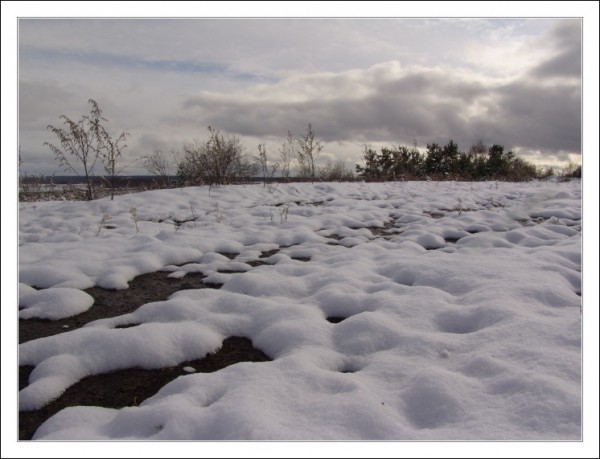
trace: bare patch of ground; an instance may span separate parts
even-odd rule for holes
[[[19,344],[30,340],[65,332],[79,328],[90,322],[103,318],[107,318],[130,313],[146,303],[165,300],[175,292],[186,289],[219,288],[220,284],[211,284],[203,283],[204,276],[200,273],[189,273],[182,278],[168,278],[169,272],[155,272],[138,276],[129,283],[129,288],[122,290],[111,290],[98,287],[89,288],[84,291],[93,297],[95,301],[92,307],[87,311],[78,315],[55,321],[38,319],[19,320]]]
[[[134,368],[88,377],[71,386],[58,398],[39,410],[19,413],[19,440],[30,440],[38,427],[49,418],[64,408],[72,406],[98,406],[112,408],[119,408],[138,405],[172,380],[188,373],[182,368],[191,366],[198,372],[213,372],[239,362],[262,362],[271,360],[267,355],[254,347],[249,339],[242,337],[230,337],[225,340],[219,350],[200,359],[183,362],[176,366],[154,370]],[[219,288],[221,284],[208,284],[203,282],[204,276],[199,273],[189,273],[182,278],[170,278],[168,272],[156,272],[139,276],[131,281],[127,290],[111,290],[95,287],[84,290],[95,299],[94,305],[87,311],[79,315],[56,321],[32,319],[19,321],[19,343],[74,330],[94,320],[126,314],[135,310],[146,303],[164,300],[177,291],[186,289]],[[21,366],[19,370],[19,390],[27,386],[33,366]],[[138,324],[129,324],[121,328],[132,327]]]

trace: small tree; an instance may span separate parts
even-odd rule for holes
[[[101,145],[99,129],[102,121],[106,121],[101,115],[101,111],[97,104],[92,98],[88,101],[92,106],[90,115],[84,115],[80,120],[76,122],[64,115],[59,116],[66,128],[59,128],[50,125],[46,128],[56,134],[60,142],[62,149],[48,142],[44,142],[53,152],[61,167],[67,172],[72,172],[79,176],[83,175],[69,160],[67,155],[75,157],[81,164],[86,185],[86,196],[89,201],[94,198],[94,187],[92,175],[93,169],[99,157]]]
[[[89,201],[95,197],[93,174],[94,167],[99,158],[104,163],[105,169],[111,178],[111,185],[113,185],[116,173],[116,163],[121,154],[121,150],[127,146],[122,144],[129,134],[123,131],[114,142],[103,125],[108,120],[102,116],[102,111],[94,99],[88,100],[92,107],[89,115],[84,115],[77,123],[64,115],[59,116],[66,128],[61,128],[50,125],[46,128],[56,134],[60,142],[60,148],[48,142],[44,142],[53,152],[61,167],[67,172],[72,172],[79,176],[84,175],[86,187],[86,197]],[[73,157],[81,163],[82,172],[69,160],[68,155]]]
[[[379,165],[379,159],[376,151],[368,145],[364,145],[363,150],[363,158],[365,162],[364,167],[358,164],[355,165],[355,168],[358,175],[368,181],[374,181],[379,180],[380,176]]]
[[[510,152],[504,153],[504,145],[494,144],[488,149],[488,157],[486,165],[489,177],[506,177],[510,167],[510,165],[514,159],[514,153]]]
[[[306,135],[297,140],[299,145],[299,149],[297,152],[300,169],[300,176],[304,178],[310,178],[314,183],[316,172],[315,163],[324,146],[322,140],[315,140],[315,135],[310,122],[307,128]]]
[[[469,153],[481,155],[485,155],[488,151],[488,147],[484,144],[482,140],[480,140],[475,144],[473,144],[470,148]]]
[[[537,177],[537,172],[536,168],[533,164],[529,163],[524,160],[520,158],[515,158],[510,162],[506,176],[506,179],[512,181],[524,181],[533,179]]]
[[[460,152],[457,144],[451,139],[447,144],[442,147],[436,143],[427,144],[427,156],[425,160],[425,166],[428,173],[437,175],[440,174],[445,178],[449,177],[457,171]]]
[[[286,139],[279,151],[281,160],[281,170],[282,178],[287,181],[289,180],[290,172],[290,165],[295,155],[294,142],[294,138],[291,132],[289,131]]]
[[[427,174],[437,174],[443,172],[443,154],[442,147],[436,143],[427,144],[427,152],[425,160],[425,166]]]
[[[159,149],[155,149],[153,153],[144,157],[144,168],[150,173],[159,177],[163,187],[167,187],[169,178],[173,172],[173,163],[169,160],[164,152]],[[175,158],[175,153],[172,149],[171,154]]]
[[[562,171],[564,177],[575,178],[581,178],[581,165],[579,165],[573,161],[569,161],[567,165],[563,170],[563,173]]]
[[[279,167],[279,163],[274,163],[269,167],[268,159],[267,157],[266,148],[264,144],[259,144],[258,146],[259,156],[254,158],[258,163],[263,175],[263,186],[266,187],[268,181],[272,179],[276,172]]]
[[[123,143],[130,134],[126,132],[122,132],[116,140],[113,140],[103,128],[101,128],[102,149],[100,154],[105,170],[108,175],[108,180],[111,190],[111,200],[114,200],[114,191],[116,187],[116,177],[118,172],[116,169],[116,163],[121,156],[121,152],[127,145]]]
[[[306,179],[310,177],[310,168],[307,157],[303,150],[299,149],[296,153],[298,164],[298,171],[297,176],[302,179]]]

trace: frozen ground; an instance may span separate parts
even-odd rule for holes
[[[270,357],[272,362],[236,364],[212,374],[184,374],[138,406],[114,409],[86,406],[66,408],[48,420],[38,430],[33,439],[110,440],[580,440],[582,435],[581,358],[581,182],[499,183],[414,182],[378,184],[281,184],[270,189],[257,185],[199,188],[152,191],[89,202],[44,202],[19,204],[19,317],[59,319],[93,308],[88,295],[80,290],[95,286],[124,290],[135,276],[164,269],[177,277],[200,271],[208,282],[224,285],[219,289],[180,290],[165,301],[145,304],[134,312],[93,322],[82,328],[20,344],[18,364],[35,366],[27,387],[19,392],[19,410],[38,410],[85,376],[134,367],[159,368],[198,358],[216,350],[227,336],[245,336]]]

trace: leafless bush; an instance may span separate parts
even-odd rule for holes
[[[171,158],[169,158],[165,152],[156,148],[154,152],[144,157],[144,168],[150,173],[158,177],[163,187],[168,187],[170,178],[173,174],[174,168],[174,163],[176,156],[175,150],[171,150]]]
[[[279,150],[280,154],[281,162],[281,172],[282,178],[286,181],[288,181],[290,176],[290,166],[295,156],[294,139],[293,134],[289,131],[286,139]]]
[[[215,186],[244,181],[254,176],[256,172],[256,165],[245,156],[239,138],[235,136],[222,134],[209,126],[210,137],[208,141],[203,142],[196,140],[184,147],[184,156],[178,165],[178,174],[186,184],[205,184],[211,186]]]
[[[266,187],[269,181],[271,181],[276,173],[279,167],[279,163],[274,163],[269,165],[265,144],[259,144],[258,146],[259,156],[254,158],[259,165],[260,170],[262,171],[263,181],[263,186]]]
[[[338,160],[334,162],[330,161],[323,167],[319,169],[318,174],[319,179],[326,181],[350,181],[354,180],[354,175],[351,169],[348,168],[346,164],[343,160]]]
[[[92,106],[89,116],[85,115],[78,121],[73,121],[65,115],[58,117],[63,121],[64,129],[50,125],[46,128],[57,135],[60,143],[60,148],[48,142],[44,142],[53,152],[61,167],[67,172],[71,172],[84,177],[86,186],[86,197],[89,201],[95,197],[95,182],[93,178],[93,170],[99,158],[104,162],[105,169],[111,178],[112,183],[116,174],[116,163],[121,154],[121,149],[125,147],[122,143],[129,134],[124,131],[113,141],[102,123],[109,121],[102,116],[102,111],[94,99],[87,100]],[[74,163],[68,158],[73,156],[80,165]]]
[[[314,131],[311,124],[309,122],[305,135],[297,140],[298,146],[297,155],[299,166],[299,176],[302,178],[309,178],[314,182],[316,175],[316,168],[315,163],[324,147],[322,140],[316,140]]]
[[[100,151],[100,156],[104,166],[105,170],[108,175],[108,182],[111,192],[111,200],[113,200],[116,186],[116,178],[118,174],[116,167],[117,162],[121,156],[121,150],[128,146],[123,143],[130,134],[126,132],[122,132],[116,140],[113,140],[103,128],[101,128],[102,149]]]

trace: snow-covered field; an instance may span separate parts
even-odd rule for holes
[[[567,182],[501,183],[412,182],[375,184],[280,184],[269,189],[260,184],[209,189],[205,187],[152,191],[89,202],[43,202],[19,204],[19,317],[59,319],[93,308],[93,299],[81,290],[94,286],[124,290],[135,276],[164,269],[174,277],[202,271],[207,282],[224,284],[220,289],[181,290],[165,301],[148,303],[131,313],[93,322],[80,329],[20,344],[18,364],[35,366],[29,385],[19,393],[19,410],[39,409],[83,377],[132,367],[159,368],[202,357],[219,348],[225,337],[246,336],[273,361],[261,363],[238,363],[217,372],[184,374],[138,406],[115,410],[91,406],[66,408],[40,426],[33,439],[209,440],[580,440],[582,435],[581,181]],[[142,324],[132,328],[114,328],[126,324]]]

